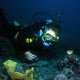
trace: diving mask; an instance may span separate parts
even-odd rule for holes
[[[42,38],[43,41],[47,41],[56,42],[59,40],[59,36],[57,36],[57,33],[51,29],[50,29],[46,31]]]

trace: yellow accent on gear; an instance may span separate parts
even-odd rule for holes
[[[30,43],[33,41],[30,37]]]
[[[20,32],[17,32],[14,37],[15,40],[17,40],[19,33]]]
[[[26,43],[32,43],[33,41],[33,39],[31,38],[27,38],[25,39]]]

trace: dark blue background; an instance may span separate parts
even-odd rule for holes
[[[72,48],[70,47],[75,48],[80,48],[80,0],[4,0],[2,1],[0,0],[0,7],[4,9],[6,12],[8,17],[11,22],[15,20],[21,23],[21,25],[23,25],[27,23],[31,17],[35,12],[41,11],[49,13],[53,16],[57,13],[55,12],[60,12],[61,14],[61,25],[62,31],[60,37],[59,45],[65,47]]]

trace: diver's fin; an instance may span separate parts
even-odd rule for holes
[[[5,13],[3,9],[0,9],[0,25],[3,27],[1,29],[3,30],[0,30],[0,35],[2,32],[2,35],[4,35],[8,37],[11,37],[19,31],[21,27],[19,27],[15,25],[10,24],[7,19]]]
[[[0,9],[0,35],[3,36],[7,35],[7,33],[10,34],[11,33],[8,33],[10,31],[9,27],[10,29],[10,25],[8,21],[5,16],[4,10],[2,9]]]
[[[0,24],[4,27],[5,25],[5,28],[10,26],[10,25],[7,19],[6,18],[5,13],[3,9],[0,9]]]

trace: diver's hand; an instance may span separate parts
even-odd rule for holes
[[[30,61],[37,60],[39,58],[37,56],[29,51],[27,51],[23,54],[25,54],[25,58]]]

